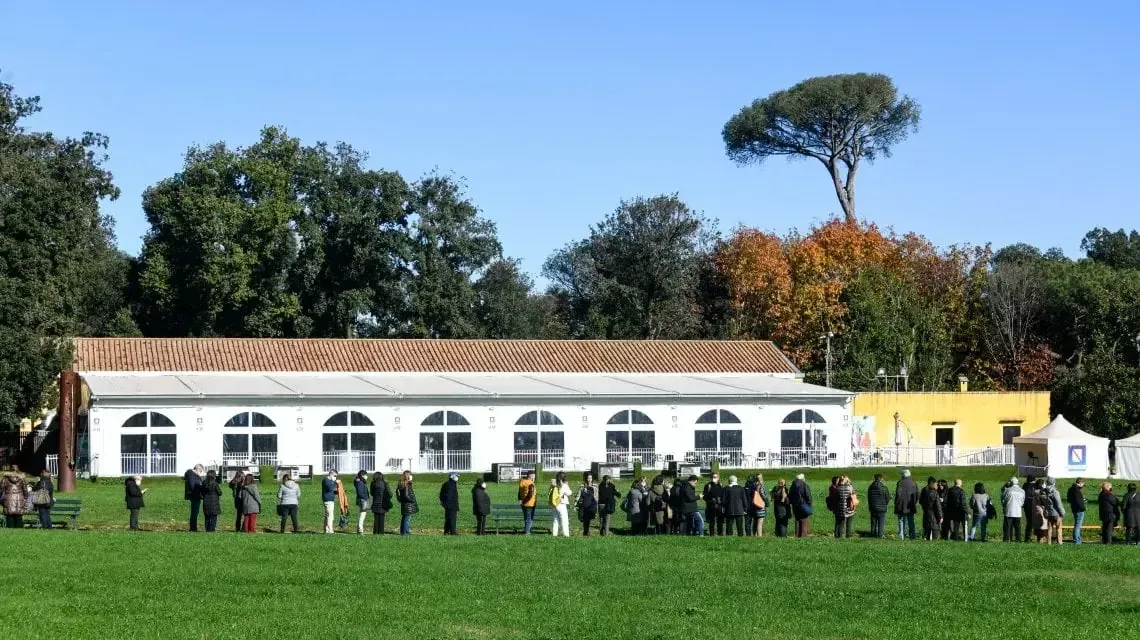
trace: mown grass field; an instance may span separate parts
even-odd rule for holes
[[[766,538],[629,537],[553,539],[549,536],[438,536],[443,517],[435,499],[441,478],[418,477],[421,511],[412,538],[322,534],[318,483],[303,483],[302,524],[309,534],[187,534],[181,481],[150,481],[142,533],[127,532],[121,485],[79,483],[84,510],[81,531],[0,530],[8,586],[0,612],[0,626],[10,638],[576,638],[652,639],[949,638],[1140,638],[1140,552],[1137,547],[1088,545],[986,544],[859,539],[784,539]],[[914,470],[916,474],[985,482],[994,494],[1012,470],[994,469]],[[808,475],[821,505],[831,470]],[[495,502],[513,502],[515,487],[490,485]],[[852,473],[862,491],[874,470]],[[813,527],[817,534],[831,530],[825,513]],[[224,530],[232,529],[232,512],[227,504],[221,520]],[[460,527],[470,529],[474,522],[465,503]],[[861,508],[856,529],[867,530],[866,512]],[[268,514],[262,530],[277,527]],[[770,486],[779,475],[767,472]]]

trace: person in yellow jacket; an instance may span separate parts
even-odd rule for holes
[[[532,529],[537,498],[537,491],[534,480],[535,476],[534,471],[528,471],[519,482],[518,491],[518,500],[523,513],[524,525],[524,534],[529,535]]]
[[[560,526],[564,537],[570,537],[568,509],[572,493],[564,472],[559,472],[551,482],[551,487],[549,495],[549,501],[552,508],[552,535],[558,537]]]

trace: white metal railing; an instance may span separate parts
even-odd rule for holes
[[[322,470],[327,471],[334,469],[341,473],[354,473],[361,470],[372,472],[376,470],[376,453],[372,451],[323,451],[322,456]]]
[[[178,475],[177,464],[177,453],[154,453],[150,454],[140,453],[123,453],[121,457],[121,475],[127,476],[132,475]]]
[[[526,467],[532,467],[540,462],[545,470],[563,470],[565,467],[565,451],[552,449],[550,450],[516,450],[514,453],[514,463],[519,466]]]
[[[867,452],[860,451],[855,453],[853,460],[855,465],[875,466],[880,465],[903,466],[1002,466],[1015,464],[1014,445],[997,446],[976,448],[916,447],[880,447]]]
[[[239,466],[258,466],[262,465],[271,466],[276,466],[278,457],[276,452],[253,452],[252,454],[238,453],[223,453],[223,462],[224,466],[232,467]]]
[[[825,447],[802,447],[798,448],[784,448],[759,452],[754,456],[749,455],[740,457],[745,466],[766,467],[818,467],[835,466],[841,463],[837,454],[831,452]]]
[[[643,465],[656,466],[658,456],[655,449],[633,449],[619,448],[617,449],[607,449],[606,454],[606,462],[612,464],[625,464],[640,461]]]
[[[698,449],[687,452],[684,459],[686,463],[699,464],[703,466],[708,466],[714,461],[718,461],[722,466],[726,466],[732,468],[739,468],[743,466],[745,461],[745,457],[742,449],[738,448],[720,448],[718,449]]]
[[[420,471],[469,471],[471,467],[471,450],[450,450],[446,451],[434,450],[421,450],[419,456]]]
[[[45,463],[48,471],[53,477],[58,476],[59,471],[58,458],[58,454],[48,454]]]

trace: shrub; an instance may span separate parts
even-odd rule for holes
[[[536,492],[538,487],[544,486],[543,471],[543,465],[540,463],[536,463],[534,470],[535,474],[535,478]]]
[[[267,465],[261,465],[259,468],[259,479],[262,484],[270,481],[276,481],[275,468]]]
[[[633,466],[633,474],[635,479],[639,478],[643,476],[643,467],[641,461],[635,459]]]
[[[720,474],[720,464],[719,460],[714,459],[711,463],[711,474]]]

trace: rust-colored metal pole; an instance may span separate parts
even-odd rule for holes
[[[59,387],[59,426],[58,491],[64,493],[75,492],[75,479],[74,460],[76,409],[77,376],[75,372],[69,369],[62,372],[60,376]]]

